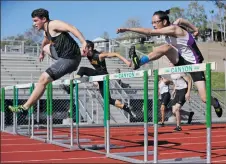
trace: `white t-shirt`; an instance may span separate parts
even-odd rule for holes
[[[184,73],[180,73],[178,74],[171,74],[171,79],[172,79],[175,86],[175,89],[178,90],[184,89],[188,87],[188,86],[185,79],[182,77],[186,75]]]
[[[167,85],[161,80],[159,83],[159,90],[160,94],[166,93],[169,92],[169,86]]]

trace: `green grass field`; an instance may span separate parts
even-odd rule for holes
[[[212,78],[211,76],[212,84],[212,89],[224,89],[225,87],[225,73],[223,72],[212,72]]]

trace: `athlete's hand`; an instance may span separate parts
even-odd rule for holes
[[[99,86],[98,82],[93,82],[93,87],[94,87],[98,88]]]
[[[117,34],[120,33],[122,33],[128,31],[128,29],[126,28],[118,28],[117,30]]]
[[[172,23],[175,25],[179,25],[180,23],[180,19],[178,19]]]
[[[190,99],[190,94],[188,93],[186,93],[185,96],[186,101],[189,101]]]
[[[39,57],[39,61],[42,62],[45,56],[44,53],[40,53]]]
[[[199,31],[198,30],[194,32],[193,33],[193,34],[196,38],[199,34]]]
[[[86,54],[88,50],[87,46],[87,42],[85,40],[82,44],[82,54]]]

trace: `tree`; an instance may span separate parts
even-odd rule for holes
[[[190,2],[189,6],[188,4],[188,9],[186,13],[186,16],[188,20],[198,28],[199,28],[200,34],[200,35],[204,40],[205,38],[205,32],[207,25],[207,17],[205,13],[205,10],[203,5],[198,5],[200,4],[196,1],[192,1],[194,2]]]
[[[222,27],[223,23],[221,22],[224,22],[224,18],[222,17],[222,13],[224,9],[224,3],[219,0],[216,0],[215,3],[216,7],[217,6],[219,10],[218,9],[219,13],[219,20],[221,35],[222,40],[223,38],[223,25]]]
[[[124,27],[127,28],[137,28],[141,27],[140,20],[136,18],[129,18],[125,23]],[[138,37],[140,36],[144,36],[142,35],[137,33],[131,32],[127,32],[123,33],[120,33],[120,37],[123,38],[127,39],[132,38]]]
[[[184,18],[184,9],[182,9],[178,7],[172,7],[170,10],[169,19],[170,17],[170,22],[173,23],[176,19],[180,18]]]
[[[109,36],[108,32],[105,31],[101,37],[107,40],[109,39]]]
[[[28,43],[29,41],[30,43],[31,44],[35,44],[33,43],[40,44],[43,38],[43,33],[42,31],[38,31],[33,27],[29,29],[24,32],[24,36]]]
[[[10,36],[3,38],[3,40],[7,40],[12,41],[11,43],[8,42],[7,44],[12,44],[12,42],[15,41],[25,41],[23,42],[27,45],[35,45],[40,44],[43,38],[43,32],[39,31],[38,32],[35,28],[31,27],[31,28],[26,30],[23,34],[19,34],[15,36]]]
[[[213,18],[214,10],[212,10],[210,11],[211,17],[211,40],[213,41],[214,40],[213,35],[214,26],[214,22]]]

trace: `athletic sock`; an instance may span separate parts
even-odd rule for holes
[[[147,55],[145,55],[141,57],[140,60],[140,65],[143,65],[149,62],[150,60]]]

